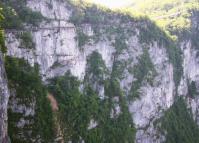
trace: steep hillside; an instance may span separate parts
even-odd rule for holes
[[[163,30],[150,20],[144,17],[132,17],[132,15],[117,12],[94,5],[81,5],[77,2],[64,0],[22,0],[3,0],[0,4],[3,9],[4,21],[0,23],[5,30],[5,41],[7,49],[5,57],[5,66],[11,98],[3,102],[8,102],[8,134],[12,142],[21,143],[39,142],[44,143],[51,142],[120,143],[155,143],[171,142],[180,143],[194,143],[199,142],[198,134],[199,114],[199,103],[198,90],[199,86],[198,53],[198,38],[199,15],[197,10],[191,12],[185,11],[189,14],[190,28],[179,35],[178,41],[174,41]],[[148,10],[138,2],[133,6],[146,12]],[[147,7],[156,16],[155,7]],[[174,1],[169,1],[160,5],[168,5]],[[189,7],[191,1],[187,1],[185,7]],[[4,69],[4,63],[0,64],[0,69]],[[5,109],[2,115],[6,115]],[[160,7],[161,12],[165,10]],[[177,6],[179,1],[175,1]]]
[[[184,29],[189,29],[191,25],[191,22],[189,17],[191,16],[191,10],[193,9],[197,9],[199,8],[199,4],[197,0],[163,0],[165,1],[157,0],[142,0],[138,1],[132,2],[131,6],[127,7],[127,8],[130,12],[134,14],[135,13],[148,16],[149,17],[153,20],[157,22],[157,24],[161,27],[165,29],[163,30],[168,30],[171,34],[175,34],[173,32],[178,33],[182,31]]]
[[[7,111],[8,105],[7,107],[9,96],[9,92],[6,74],[4,65],[3,52],[5,52],[5,45],[4,32],[0,27],[0,142],[8,142],[7,125]],[[4,20],[3,19],[2,10],[0,10],[0,21]]]

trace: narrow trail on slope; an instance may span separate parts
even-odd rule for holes
[[[58,107],[58,103],[54,96],[50,93],[48,93],[47,98],[50,102],[51,107],[53,112],[53,117],[55,128],[55,133],[56,137],[54,141],[57,143],[64,143],[64,137],[60,122],[59,120],[58,113],[59,108]]]
[[[50,102],[51,106],[53,112],[55,112],[59,110],[57,101],[56,100],[52,94],[48,93],[48,96],[47,97]]]

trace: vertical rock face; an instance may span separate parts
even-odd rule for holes
[[[152,61],[154,65],[157,72],[153,85],[148,84],[148,83],[143,85],[140,89],[141,98],[136,100],[130,104],[129,108],[132,113],[134,121],[138,129],[136,136],[137,140],[137,143],[143,143],[162,142],[164,141],[164,137],[159,137],[159,133],[156,130],[153,124],[153,122],[157,119],[162,116],[163,112],[169,108],[173,103],[175,86],[173,80],[173,65],[169,64],[165,49],[162,47],[158,47],[158,46],[155,42],[154,46],[151,46],[149,52]]]
[[[7,112],[9,96],[9,92],[7,84],[7,79],[5,70],[4,65],[3,56],[2,58],[2,54],[0,51],[0,142],[2,143],[6,143],[8,142],[7,125]]]
[[[7,32],[7,39],[8,55],[13,57],[24,58],[29,61],[30,65],[34,65],[34,63],[38,63],[40,66],[40,72],[44,79],[62,75],[68,70],[72,70],[71,71],[73,75],[79,77],[79,79],[83,79],[85,74],[86,62],[87,56],[91,54],[93,51],[97,50],[101,54],[103,59],[110,69],[112,65],[112,54],[114,51],[113,47],[109,41],[101,41],[95,44],[91,45],[87,45],[83,48],[87,50],[82,51],[78,48],[78,44],[76,38],[77,34],[76,33],[76,28],[73,24],[69,22],[69,16],[71,15],[71,11],[67,4],[62,1],[53,0],[51,1],[45,0],[39,1],[41,0],[33,0],[28,2],[28,6],[36,11],[40,11],[46,17],[51,19],[50,21],[42,23],[36,30],[32,31],[33,39],[35,43],[35,50],[32,50],[20,48],[20,41],[21,40],[17,39],[16,32],[18,31],[12,32]],[[91,26],[89,24],[84,26],[84,31],[88,34],[92,34]],[[53,7],[49,7],[50,4]]]
[[[113,68],[113,64],[117,61],[121,62],[123,66],[121,74],[119,78],[121,88],[125,91],[126,96],[130,95],[132,86],[134,86],[134,81],[138,80],[130,69],[134,68],[139,64],[139,60],[144,51],[143,50],[146,45],[145,45],[139,41],[139,30],[134,25],[130,27],[136,31],[134,35],[129,37],[125,43],[127,44],[127,48],[122,51],[118,56],[115,56],[116,50],[111,41],[106,38],[95,43],[87,43],[82,47],[82,51],[78,46],[78,42],[75,37],[77,36],[76,27],[68,21],[71,14],[70,9],[61,1],[51,0],[53,1],[41,0],[28,1],[28,6],[34,10],[39,11],[45,16],[52,19],[50,22],[41,24],[35,31],[32,31],[33,39],[36,45],[34,50],[20,48],[20,41],[13,32],[7,33],[7,39],[8,55],[21,58],[24,58],[28,60],[30,64],[38,63],[40,66],[40,72],[44,80],[51,77],[63,75],[69,69],[73,75],[78,77],[82,81],[86,72],[87,57],[94,51],[97,51],[101,56],[110,73]],[[157,41],[146,47],[149,54],[149,57],[156,72],[156,76],[154,78],[153,84],[151,84],[144,78],[139,88],[140,97],[129,102],[129,109],[131,113],[137,129],[136,140],[137,143],[150,143],[154,142],[159,143],[163,141],[165,137],[160,137],[153,125],[154,121],[161,116],[163,111],[167,109],[172,105],[175,87],[173,79],[173,66],[169,61],[165,48],[168,48],[157,44]],[[89,24],[83,26],[84,33],[92,36],[93,30]],[[97,86],[94,87],[98,87],[101,92],[100,94],[104,94],[103,90],[103,85]],[[115,109],[118,115],[120,111],[120,107],[117,105]],[[150,77],[150,73],[147,73],[146,78]],[[103,99],[105,95],[100,95]]]
[[[40,73],[42,76],[44,81],[49,78],[62,75],[69,70],[71,71],[72,75],[77,77],[82,81],[84,80],[87,70],[87,58],[96,50],[101,56],[109,73],[102,78],[106,78],[110,77],[115,64],[119,61],[122,64],[120,74],[118,78],[119,83],[126,97],[130,96],[132,93],[132,87],[140,81],[139,72],[142,73],[144,69],[138,65],[140,65],[143,57],[145,62],[146,61],[150,60],[151,67],[146,69],[146,73],[139,84],[139,89],[136,89],[139,94],[139,98],[135,98],[128,101],[128,107],[137,130],[136,135],[136,143],[161,143],[165,141],[165,137],[160,134],[154,125],[154,122],[163,115],[166,110],[171,107],[174,101],[175,91],[176,90],[174,78],[174,66],[170,61],[169,56],[166,49],[170,48],[161,44],[160,45],[158,40],[146,45],[139,40],[140,32],[141,30],[136,27],[136,24],[132,24],[130,28],[136,31],[123,42],[128,46],[118,54],[116,49],[113,45],[113,41],[104,36],[105,38],[96,42],[91,41],[86,43],[82,48],[78,47],[78,41],[76,38],[78,34],[76,26],[68,21],[72,13],[69,6],[64,2],[60,0],[32,0],[28,2],[28,6],[33,10],[41,12],[46,17],[50,19],[50,21],[41,23],[41,25],[35,29],[30,29],[33,36],[33,40],[35,44],[35,49],[26,49],[20,47],[20,39],[16,36],[19,31],[11,32],[7,32],[6,37],[6,42],[8,49],[8,55],[11,56],[26,59],[32,65],[37,62],[40,67]],[[179,42],[183,53],[183,67],[184,74],[178,89],[178,94],[186,97],[188,105],[191,107],[194,117],[199,125],[199,96],[190,99],[188,91],[188,82],[195,81],[197,91],[199,92],[199,68],[198,51],[194,48],[199,48],[199,47],[193,45],[190,39]],[[0,110],[1,114],[0,123],[0,131],[6,131],[6,112],[9,93],[1,56],[0,58],[0,91],[1,99]],[[97,91],[102,99],[104,99],[104,85],[97,85],[99,80],[96,80],[91,82],[93,89]],[[34,115],[31,110],[26,109],[23,107],[16,106],[16,100],[11,101],[11,109],[16,112],[25,112],[24,110]],[[86,23],[88,24],[82,25],[83,31],[87,36],[92,36],[93,34],[92,24]],[[98,124],[92,119],[89,128],[90,129],[95,128]],[[119,105],[116,104],[117,115],[121,113]],[[198,30],[198,23],[194,22],[193,27]],[[4,138],[8,135],[4,132],[0,137]],[[139,69],[137,74],[131,69]],[[24,120],[19,123],[19,126],[23,126]],[[115,102],[120,99],[114,98]],[[88,76],[92,78],[92,74]],[[198,22],[198,19],[193,20]]]
[[[31,99],[31,102],[27,103],[26,106],[23,102],[22,104],[21,98],[16,97],[16,93],[15,89],[10,89],[10,97],[8,107],[8,115],[14,114],[11,118],[13,119],[9,119],[10,123],[10,124],[14,124],[15,129],[19,129],[18,130],[15,134],[16,135],[11,135],[18,139],[22,141],[31,141],[31,142],[36,138],[33,136],[32,129],[25,129],[25,127],[35,126],[34,125],[34,121],[36,101],[35,97],[31,97],[28,99]],[[15,118],[17,119],[14,119]],[[20,129],[22,130],[19,130]]]
[[[180,43],[180,47],[183,53],[183,67],[184,73],[183,78],[181,82],[181,85],[178,90],[179,95],[183,95],[183,96],[187,97],[187,102],[189,106],[192,110],[193,115],[199,126],[199,95],[198,97],[199,91],[199,59],[198,55],[199,53],[198,49],[199,47],[198,43],[199,23],[199,12],[197,11],[193,11],[191,19],[192,23],[190,32],[189,37],[187,37],[185,36]],[[191,84],[194,85],[195,90],[191,89]]]

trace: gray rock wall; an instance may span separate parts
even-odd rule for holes
[[[2,54],[0,51],[0,142],[3,143],[7,143],[9,140],[7,132],[7,111],[9,96],[10,95],[9,92],[6,74],[4,66],[4,63]]]

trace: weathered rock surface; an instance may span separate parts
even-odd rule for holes
[[[8,135],[7,132],[7,118],[8,120],[7,114],[8,102],[10,94],[9,92],[8,85],[5,68],[4,67],[4,63],[2,54],[0,51],[0,142],[3,143],[8,143],[9,141]]]
[[[82,51],[78,46],[78,42],[75,37],[77,36],[77,29],[73,24],[68,21],[71,14],[70,8],[66,4],[61,1],[51,0],[52,1],[44,0],[32,0],[28,2],[28,6],[34,10],[39,11],[45,16],[53,20],[47,23],[43,22],[37,30],[32,30],[33,40],[36,45],[34,50],[20,48],[20,42],[17,38],[15,32],[7,32],[7,37],[6,42],[8,49],[8,55],[15,57],[24,58],[28,60],[31,65],[37,62],[40,66],[40,72],[44,80],[57,76],[63,75],[66,71],[70,70],[73,75],[78,77],[82,81],[86,73],[87,58],[93,51],[97,51],[101,55],[107,67],[111,72],[114,60],[122,61],[128,64],[124,68],[122,77],[120,80],[120,86],[124,91],[126,96],[128,96],[133,83],[136,79],[132,73],[130,73],[128,69],[135,66],[143,52],[143,43],[140,43],[139,38],[139,29],[133,28],[138,31],[134,36],[129,37],[127,41],[127,48],[115,59],[114,56],[116,50],[108,39],[98,41],[97,43],[88,43],[84,45]],[[164,136],[161,136],[156,129],[153,124],[154,121],[163,115],[164,111],[168,109],[173,104],[176,88],[174,83],[173,70],[174,66],[170,63],[166,49],[166,48],[154,41],[154,43],[149,45],[148,48],[149,55],[157,73],[155,77],[152,85],[146,82],[143,82],[139,91],[141,97],[129,102],[129,111],[131,112],[133,120],[137,129],[136,138],[136,143],[160,143],[165,140]],[[190,41],[184,41],[180,43],[183,54],[183,66],[184,74],[178,89],[178,95],[187,96],[187,78],[191,81],[195,81],[198,89],[199,87],[199,62],[196,50],[192,48]],[[187,98],[187,101],[193,112],[195,119],[199,122],[199,97],[195,98],[196,99]],[[6,110],[7,102],[9,95],[7,87],[4,85],[2,93],[6,97],[1,101],[6,101],[0,110]],[[85,33],[91,36],[93,32],[91,26],[88,24],[83,27]],[[98,124],[91,120],[91,125],[87,128],[92,129]],[[6,83],[6,79],[1,79],[6,76],[1,76],[0,81]],[[3,117],[6,121],[6,114],[3,114]],[[120,107],[117,106],[118,114]],[[22,125],[23,121],[19,124]],[[105,94],[102,91],[101,94]]]

